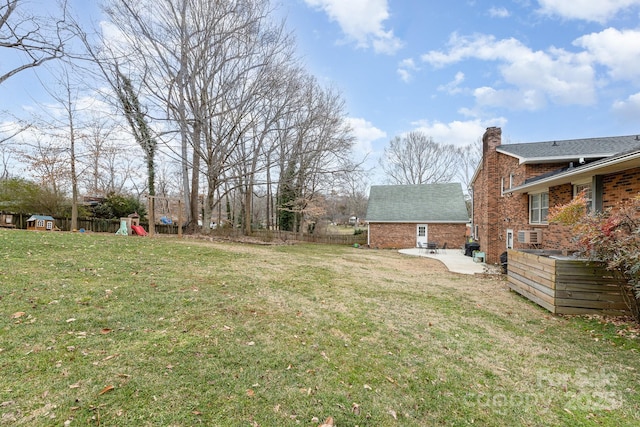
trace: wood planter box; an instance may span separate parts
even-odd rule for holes
[[[510,288],[550,311],[557,314],[588,314],[629,315],[628,308],[623,298],[618,280],[606,269],[602,263],[568,257],[564,257],[559,253],[540,251],[524,251],[508,250],[508,282]]]

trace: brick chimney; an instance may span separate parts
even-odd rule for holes
[[[483,136],[483,147],[482,151],[484,156],[488,150],[495,151],[496,148],[501,145],[501,127],[490,127],[486,129],[486,130]]]

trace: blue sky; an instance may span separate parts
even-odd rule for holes
[[[488,126],[500,126],[503,130],[503,141],[514,143],[640,133],[640,0],[509,0],[500,1],[460,0],[438,1],[416,0],[279,0],[279,13],[286,17],[289,29],[295,34],[301,55],[309,70],[324,84],[336,87],[344,96],[348,117],[357,139],[356,156],[369,155],[369,166],[375,165],[389,140],[412,130],[422,130],[437,142],[461,145],[476,143]],[[0,109],[24,109],[42,94],[39,85],[30,72],[0,84]],[[99,21],[97,2],[73,0],[74,9]]]
[[[523,0],[501,1],[457,0],[444,1],[398,0],[283,0],[289,26],[296,35],[301,53],[309,68],[322,81],[340,88],[346,100],[348,114],[359,141],[359,148],[377,158],[392,137],[420,128],[438,142],[464,145],[477,142],[487,126],[502,126],[504,142],[525,142],[640,133],[640,0]]]

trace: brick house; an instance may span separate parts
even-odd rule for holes
[[[402,185],[371,186],[366,217],[368,225],[368,245],[374,248],[406,248],[417,247],[419,243],[436,243],[438,247],[459,248],[464,244],[469,215],[460,183],[446,183],[442,184]]]
[[[548,207],[568,203],[578,192],[585,190],[592,209],[599,211],[607,208],[618,202],[636,196],[640,190],[640,136],[624,136],[512,144],[501,144],[501,128],[492,127],[487,129],[483,137],[482,159],[472,180],[473,205],[472,210],[472,232],[486,254],[486,262],[499,263],[501,254],[509,249],[535,249],[568,250],[574,249],[568,229],[557,224],[547,224]]]

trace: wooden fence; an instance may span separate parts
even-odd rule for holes
[[[252,236],[259,238],[265,241],[279,240],[282,241],[301,241],[313,243],[344,245],[366,245],[368,240],[366,232],[358,234],[302,234],[293,232],[274,230],[257,230],[252,233]]]
[[[508,282],[510,288],[550,311],[559,314],[593,314],[624,315],[629,314],[628,308],[624,300],[620,280],[601,263],[591,261],[549,256],[542,253],[530,253],[522,251],[508,250]]]
[[[301,241],[315,243],[343,245],[366,245],[367,241],[367,233],[353,234],[304,234],[275,230],[257,230],[252,233],[252,236],[265,241]],[[120,219],[113,219],[83,218],[78,220],[78,230],[84,230],[89,232],[112,233],[116,233],[120,226]],[[155,224],[155,234],[178,234],[178,226],[175,224]],[[26,229],[26,220],[32,215],[28,214],[13,214],[13,228],[22,229]],[[226,237],[239,237],[243,235],[239,229],[222,229],[220,230],[213,230],[213,235],[223,235]],[[71,218],[55,218],[55,224],[60,230],[70,231]],[[148,224],[141,221],[140,225],[148,230]]]
[[[109,233],[114,233],[120,228],[120,219],[83,218],[78,218],[78,230],[82,230],[90,232]],[[12,214],[12,228],[23,229],[27,228],[26,220],[32,215],[28,214]],[[155,232],[159,234],[178,234],[178,229],[177,225],[155,224]],[[54,218],[56,227],[63,231],[71,231],[71,218]],[[148,223],[141,222],[140,224],[148,230]]]

